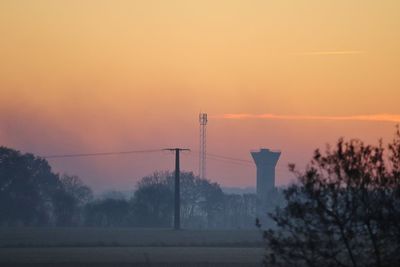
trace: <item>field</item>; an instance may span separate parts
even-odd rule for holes
[[[261,233],[257,231],[244,230],[226,231],[199,231],[189,230],[175,231],[168,229],[142,229],[120,228],[0,228],[0,266],[260,266],[264,250],[262,246]]]

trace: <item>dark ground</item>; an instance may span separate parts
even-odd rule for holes
[[[189,230],[175,231],[167,229],[100,228],[0,228],[0,266],[129,266],[260,266],[264,250],[262,246],[261,233],[257,231],[246,230],[220,231],[216,230],[210,231]]]

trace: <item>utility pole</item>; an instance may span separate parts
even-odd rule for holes
[[[190,151],[190,149],[180,148],[169,148],[163,150],[171,151],[175,151],[175,182],[174,203],[174,229],[176,230],[180,230],[180,151]]]

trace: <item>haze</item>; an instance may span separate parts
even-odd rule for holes
[[[359,138],[374,144],[380,138],[391,141],[396,120],[361,120],[356,118],[399,118],[400,112],[400,20],[398,13],[400,2],[396,0],[276,1],[5,1],[0,2],[0,144],[40,155],[151,149],[179,146],[193,148],[193,152],[183,155],[182,169],[198,171],[198,112],[207,112],[210,117],[208,128],[208,152],[251,161],[249,150],[266,147],[283,151],[277,174],[278,184],[286,184],[293,178],[285,168],[290,161],[302,166],[310,159],[314,149],[336,141],[338,137]],[[84,181],[97,190],[133,188],[136,181],[153,170],[173,169],[173,156],[167,152],[126,156],[49,160],[56,170],[79,175]],[[208,178],[227,186],[255,186],[255,169],[251,164],[240,165],[208,159]],[[240,119],[227,118],[226,114],[250,114]],[[259,114],[274,114],[275,118],[263,117]],[[328,119],[334,117],[354,118],[345,120]]]

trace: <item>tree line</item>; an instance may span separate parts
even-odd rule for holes
[[[105,227],[171,227],[173,220],[174,176],[172,172],[156,172],[139,180],[132,196],[127,198],[108,195],[101,197],[95,197],[90,187],[84,184],[78,176],[54,173],[46,160],[29,153],[25,154],[10,148],[0,147],[0,226],[82,226]],[[209,229],[216,228],[254,228],[256,213],[256,194],[225,194],[219,185],[208,180],[199,178],[191,172],[182,172],[181,177],[181,219],[183,228]]]
[[[298,179],[280,193],[271,194],[271,211],[273,205],[276,209],[269,213],[269,218],[275,223],[262,228],[266,249],[264,261],[266,266],[329,266],[355,267],[359,266],[390,267],[400,266],[400,130],[397,129],[394,139],[386,147],[381,142],[377,145],[368,145],[359,140],[345,141],[341,138],[335,147],[327,149],[326,153],[316,150],[312,159],[304,172],[300,172],[292,164],[291,169]],[[55,174],[46,160],[31,154],[23,154],[10,148],[0,147],[0,226],[90,226],[113,227],[168,227],[172,226],[173,202],[173,172],[157,172],[140,180],[136,185],[136,191],[131,198],[112,197],[94,198],[91,189],[76,176]],[[200,229],[227,228],[235,229],[252,227],[256,218],[257,200],[254,194],[237,195],[224,193],[218,184],[200,178],[189,172],[185,172],[181,174],[182,223],[183,227]],[[255,221],[258,226],[262,227],[259,221]]]

